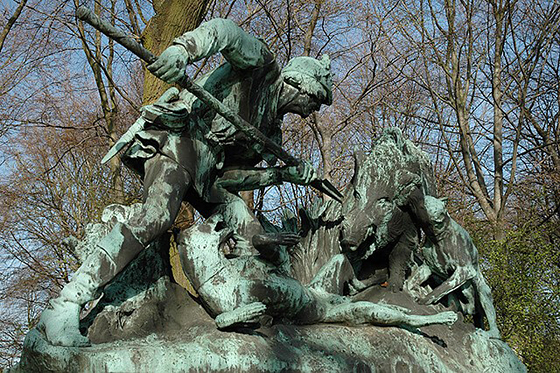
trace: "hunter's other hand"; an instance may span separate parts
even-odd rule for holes
[[[155,62],[147,66],[148,70],[161,79],[168,83],[173,83],[179,80],[185,76],[185,69],[189,61],[188,56],[184,47],[176,45],[172,45],[165,50],[158,58]]]
[[[301,185],[307,185],[317,178],[315,170],[311,164],[307,162],[303,162],[296,166],[289,166],[281,169],[282,176],[282,180],[288,182]]]

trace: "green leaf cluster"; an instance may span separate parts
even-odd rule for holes
[[[560,295],[560,253],[556,240],[556,227],[552,224],[536,226],[527,222],[524,226],[514,228],[508,231],[504,240],[498,241],[486,239],[491,236],[484,234],[484,228],[474,234],[482,261],[481,266],[492,289],[499,327],[504,339],[514,350],[527,366],[530,372],[557,372],[560,368]]]

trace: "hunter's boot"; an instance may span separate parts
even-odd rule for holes
[[[74,275],[71,281],[63,287],[59,297],[50,301],[50,306],[42,312],[38,328],[43,331],[48,341],[53,345],[70,346],[86,346],[90,344],[89,339],[81,334],[79,330],[80,313],[84,305],[88,302],[96,299],[104,285],[110,281],[142,250],[143,246],[131,233],[125,225],[117,223],[111,232],[100,241],[95,249],[86,259]]]

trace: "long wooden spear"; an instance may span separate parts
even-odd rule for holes
[[[202,87],[195,83],[185,74],[183,78],[177,82],[182,88],[186,89],[214,111],[226,119],[249,138],[256,142],[259,148],[269,152],[290,166],[299,166],[302,162],[287,152],[282,147],[271,140],[255,127],[249,123],[236,113],[227,107]],[[148,64],[155,62],[158,58],[133,38],[120,31],[107,21],[101,19],[86,7],[80,6],[76,13],[78,18],[89,24],[133,53]],[[341,203],[343,195],[326,179],[317,179],[312,181],[310,185],[316,189],[326,194]],[[111,149],[104,159],[114,156],[130,139],[123,139],[127,142],[120,141]],[[137,121],[133,127],[136,125],[135,132],[144,125]],[[123,138],[131,131],[129,130]]]

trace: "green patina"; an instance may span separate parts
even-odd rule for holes
[[[89,227],[83,241],[69,240],[83,255],[83,265],[41,316],[39,326],[27,335],[20,369],[62,371],[280,371],[285,370],[318,371],[395,371],[420,366],[426,371],[479,371],[498,366],[497,371],[524,371],[520,362],[499,338],[490,291],[478,267],[478,254],[468,233],[449,217],[443,201],[438,198],[430,159],[396,129],[387,129],[373,145],[371,155],[356,155],[355,174],[344,195],[342,205],[330,200],[301,213],[301,227],[294,216],[285,216],[282,228],[256,218],[237,193],[286,182],[304,185],[317,185],[317,175],[309,163],[263,168],[254,167],[262,159],[274,166],[276,156],[188,91],[171,88],[154,104],[144,108],[142,117],[123,138],[112,156],[124,148],[123,162],[143,176],[146,190],[144,203],[132,207],[110,206],[103,215],[103,222]],[[212,20],[181,36],[148,69],[168,82],[182,81],[185,65],[220,52],[227,61],[196,82],[231,111],[277,142],[281,142],[280,121],[288,111],[304,116],[333,101],[329,58],[295,57],[282,71],[267,46],[228,20]],[[201,323],[186,322],[187,315],[180,315],[187,295],[169,282],[168,233],[183,201],[191,202],[207,220],[181,232],[177,240],[183,270],[197,293],[201,307],[190,305],[187,312],[201,312]],[[80,325],[94,338],[125,337],[87,347],[88,339],[79,332],[81,306],[96,298],[102,290],[105,294]],[[476,332],[456,323],[458,312],[487,319],[491,331],[483,331],[484,323],[478,322]],[[429,336],[417,329],[430,325],[438,336]],[[449,331],[452,324],[455,341],[441,342]],[[367,327],[324,327],[325,322]],[[266,329],[270,336],[253,331],[259,327]],[[389,290],[376,286],[388,280]],[[378,330],[371,325],[397,326]],[[423,263],[412,260],[415,250]],[[453,308],[444,311],[441,302]],[[427,242],[420,248],[423,233]]]

